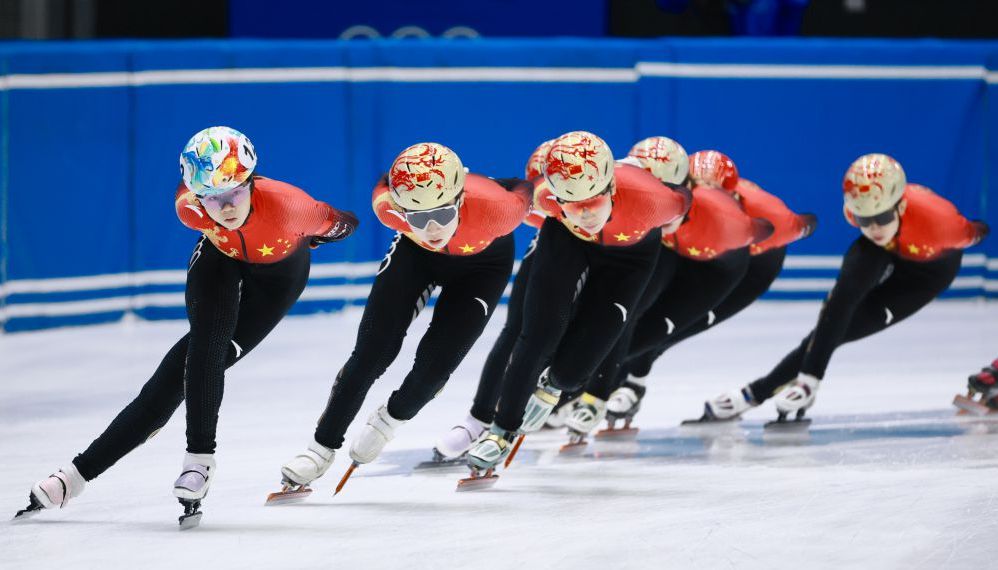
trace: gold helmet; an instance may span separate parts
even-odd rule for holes
[[[418,143],[407,148],[394,159],[388,175],[388,185],[393,199],[398,205],[407,210],[426,210],[436,208],[447,204],[460,194],[464,187],[466,172],[460,159],[451,149],[437,143]]]
[[[610,148],[600,137],[585,131],[574,131],[564,134],[553,141],[546,158],[544,174],[551,191],[556,197],[565,202],[581,201],[603,193],[613,181],[614,171],[614,161]]]

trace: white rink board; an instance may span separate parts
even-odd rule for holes
[[[175,526],[180,507],[170,493],[184,451],[183,407],[163,432],[92,483],[66,510],[45,512],[20,524],[0,523],[0,565],[4,568],[208,568],[537,568],[988,568],[998,527],[995,475],[998,471],[998,428],[955,422],[948,402],[964,387],[966,376],[998,355],[998,304],[951,301],[934,305],[888,332],[838,351],[819,395],[810,443],[794,446],[763,443],[760,424],[773,416],[771,405],[749,413],[742,436],[707,443],[675,429],[680,420],[698,415],[704,399],[763,374],[807,333],[819,309],[816,303],[762,303],[715,330],[675,348],[656,365],[639,423],[642,429],[638,442],[595,447],[583,458],[557,457],[558,435],[529,437],[516,463],[491,491],[454,493],[458,471],[410,474],[408,467],[427,457],[436,437],[466,415],[481,365],[505,315],[500,311],[445,391],[400,431],[379,462],[361,468],[335,500],[331,491],[349,461],[344,452],[305,504],[264,508],[263,497],[277,487],[280,464],[306,446],[334,375],[350,352],[360,312],[291,318],[229,374],[219,427],[218,475],[205,504],[201,528],[181,533]],[[69,462],[134,395],[186,324],[141,322],[0,336],[0,510],[7,516],[24,507],[31,483]],[[424,313],[414,325],[402,355],[371,392],[347,439],[402,380],[428,316]]]

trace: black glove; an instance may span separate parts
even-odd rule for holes
[[[313,249],[323,244],[342,240],[352,234],[359,225],[359,221],[353,213],[348,211],[337,210],[338,215],[337,220],[329,230],[325,234],[318,236],[313,236],[309,244]]]
[[[982,221],[978,220],[974,220],[970,222],[974,227],[976,231],[975,241],[974,239],[973,245],[977,245],[982,241],[989,235],[990,231],[988,224]]]
[[[811,213],[805,213],[798,216],[798,218],[804,223],[804,227],[801,232],[801,238],[805,238],[813,234],[818,225],[818,219],[816,215]]]
[[[533,182],[519,178],[493,178],[492,180],[508,191],[513,191],[519,186],[523,185],[528,191],[533,191]]]

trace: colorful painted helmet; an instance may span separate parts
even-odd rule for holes
[[[189,190],[199,197],[207,197],[223,193],[244,183],[251,177],[256,168],[257,158],[253,145],[245,135],[234,129],[222,125],[204,129],[193,136],[186,144],[180,156],[180,166],[184,183]]]
[[[678,185],[685,181],[689,173],[689,159],[685,150],[680,144],[669,138],[661,136],[656,136],[643,139],[634,145],[627,155],[637,160],[644,169],[648,171],[661,181]]]
[[[844,203],[845,209],[855,215],[865,217],[875,216],[891,209],[901,200],[906,186],[906,176],[900,164],[892,157],[882,154],[867,154],[854,161],[846,173],[843,181]]]
[[[554,138],[543,143],[535,149],[528,160],[525,170],[526,179],[531,180],[543,174],[547,153],[554,142]]]
[[[736,189],[739,178],[738,170],[734,163],[727,155],[714,150],[698,151],[690,156],[690,175],[696,185],[710,186],[732,192]]]
[[[584,200],[600,194],[613,182],[614,172],[614,161],[610,148],[602,139],[591,133],[583,131],[573,131],[565,134],[554,140],[547,154],[544,174],[552,193],[562,201],[569,202]]]
[[[466,172],[460,159],[451,149],[436,143],[418,143],[403,150],[394,160],[389,171],[388,180],[392,198],[398,205],[407,210],[426,210],[440,207],[453,200],[464,188]]]

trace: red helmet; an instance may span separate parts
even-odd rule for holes
[[[735,191],[739,180],[739,173],[734,163],[727,155],[714,150],[698,151],[689,157],[690,165],[690,175],[695,185],[704,185],[719,188],[731,192]]]

